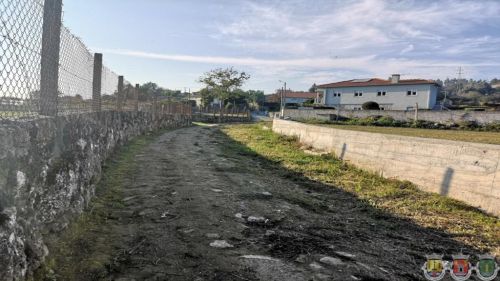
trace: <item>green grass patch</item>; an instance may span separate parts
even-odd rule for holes
[[[402,127],[389,127],[366,125],[353,125],[336,123],[338,124],[331,124],[327,122],[316,120],[311,120],[305,123],[320,125],[323,126],[332,127],[338,129],[350,130],[366,132],[416,137],[440,139],[458,141],[492,144],[500,145],[500,132],[473,131],[467,130],[437,129],[410,128]]]
[[[111,217],[111,212],[124,208],[122,191],[124,187],[125,178],[136,170],[135,156],[156,138],[156,134],[136,137],[128,144],[118,150],[113,157],[106,162],[102,176],[96,188],[96,196],[92,201],[87,211],[82,214],[61,233],[46,238],[50,253],[44,265],[35,273],[34,280],[102,280],[113,268],[113,260],[116,256],[116,245],[119,245],[121,237],[114,234],[112,229],[107,222],[116,218]]]
[[[354,194],[374,207],[385,211],[397,216],[410,219],[419,225],[438,229],[446,232],[459,241],[468,245],[496,254],[500,254],[500,220],[462,202],[433,193],[423,192],[410,182],[384,178],[372,173],[359,169],[340,160],[332,155],[326,155],[318,156],[307,154],[301,150],[301,145],[296,138],[279,135],[270,131],[271,123],[257,123],[259,124],[236,125],[228,125],[223,128],[223,132],[238,143],[231,144],[243,154],[252,155],[256,154],[286,169],[291,173],[297,173],[311,180],[318,181]]]

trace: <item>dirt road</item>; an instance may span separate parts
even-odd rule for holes
[[[111,210],[106,228],[109,234],[105,239],[115,248],[115,255],[105,280],[284,280],[424,280],[419,273],[426,253],[447,252],[454,249],[466,248],[438,231],[426,229],[376,210],[352,195],[291,173],[248,152],[226,145],[233,142],[216,127],[195,127],[165,133],[136,156],[137,170],[126,177],[123,198],[124,207]]]

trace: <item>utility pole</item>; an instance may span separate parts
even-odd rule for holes
[[[286,82],[284,81],[280,80],[278,81],[284,83],[284,87],[282,89],[281,99],[280,108],[280,118],[283,119],[284,117],[284,112],[286,104],[286,89],[287,91]]]

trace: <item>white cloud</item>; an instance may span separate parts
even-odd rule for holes
[[[500,14],[500,1],[428,1],[365,0],[361,1],[330,1],[322,2],[322,7],[310,10],[301,5],[291,5],[287,2],[268,1],[264,2],[245,2],[243,14],[236,13],[231,21],[224,21],[219,24],[218,34],[238,48],[246,48],[266,54],[273,54],[279,50],[299,56],[308,55],[324,55],[332,53],[343,56],[377,54],[393,50],[393,54],[399,54],[401,49],[416,43],[430,45],[434,45],[444,40],[464,38],[463,33],[478,24],[486,24],[490,22],[498,22],[498,14]],[[293,48],[298,43],[301,48]]]
[[[401,50],[400,54],[403,54],[408,53],[414,50],[414,46],[413,44],[409,44],[407,47],[402,50]]]
[[[261,85],[282,79],[288,79],[300,86],[355,78],[374,77],[386,78],[393,73],[401,73],[406,78],[439,78],[454,77],[459,66],[466,67],[469,77],[491,76],[491,69],[500,66],[500,30],[494,29],[500,25],[500,1],[450,0],[317,0],[313,1],[287,0],[250,1],[239,1],[240,10],[229,9],[220,15],[216,23],[210,23],[213,32],[207,35],[209,42],[222,50],[230,50],[233,57],[222,54],[217,56],[189,55],[149,52],[145,50],[108,49],[101,50],[106,53],[150,59],[207,64],[217,66],[233,65],[253,72],[252,84]],[[196,52],[203,55],[203,47]]]
[[[111,54],[158,60],[176,61],[196,63],[202,63],[218,65],[231,65],[248,66],[256,68],[262,68],[273,69],[277,71],[286,70],[339,69],[374,72],[382,70],[384,74],[421,69],[455,67],[461,66],[478,67],[485,67],[500,66],[500,62],[491,61],[489,62],[471,63],[464,61],[430,60],[415,60],[400,58],[379,58],[375,56],[365,56],[345,58],[334,58],[324,57],[281,59],[266,59],[250,57],[201,56],[168,54],[156,53],[141,51],[121,49],[98,49],[99,52]]]

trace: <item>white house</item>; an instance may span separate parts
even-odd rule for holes
[[[364,104],[368,102],[376,102],[381,110],[412,110],[418,105],[418,109],[433,109],[436,104],[437,95],[439,90],[439,85],[433,81],[419,79],[401,80],[399,74],[394,74],[391,78],[387,80],[375,78],[369,79],[357,79],[321,85],[317,87],[318,100],[324,105],[343,109],[358,110],[362,110]]]

